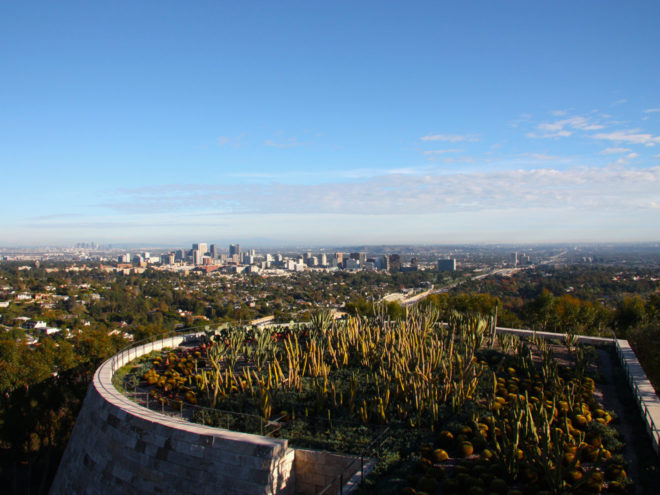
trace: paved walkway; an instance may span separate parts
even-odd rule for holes
[[[586,344],[598,344],[615,345],[619,360],[626,375],[626,379],[638,403],[647,431],[651,438],[652,444],[656,454],[660,455],[660,400],[654,388],[648,379],[632,348],[627,340],[620,340],[599,337],[583,336],[578,336],[578,342]],[[496,332],[530,337],[534,335],[545,339],[555,339],[564,340],[566,335],[549,332],[539,332],[531,330],[497,327]]]
[[[660,454],[660,400],[655,390],[647,377],[632,348],[627,340],[616,340],[617,353],[624,369],[628,383],[631,387],[640,407],[646,425],[647,431],[651,437],[654,449],[659,456]]]

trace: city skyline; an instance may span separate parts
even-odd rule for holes
[[[2,5],[4,76],[0,82],[0,154],[3,182],[0,246],[69,245],[87,238],[100,243],[186,244],[192,239],[233,240],[242,244],[319,245],[589,242],[651,242],[660,240],[660,73],[656,24],[660,11],[658,2],[590,2],[549,4],[474,2],[468,4],[375,2],[312,4],[256,2],[238,5],[204,2],[183,6],[153,2],[92,5],[86,3]]]

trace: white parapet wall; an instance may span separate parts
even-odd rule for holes
[[[651,438],[656,454],[660,455],[660,401],[656,392],[643,370],[632,348],[627,340],[615,340],[616,348],[618,357],[626,375],[626,378],[630,386],[641,411],[647,431]]]

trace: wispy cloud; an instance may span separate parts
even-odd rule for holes
[[[588,131],[601,129],[605,127],[582,116],[575,116],[564,119],[547,123],[541,123],[537,125],[537,132],[529,132],[526,137],[537,138],[553,138],[568,137],[572,135],[574,130]]]
[[[430,142],[434,141],[453,142],[460,142],[464,141],[471,142],[475,142],[479,140],[476,136],[472,135],[446,134],[432,134],[421,137],[421,141]]]
[[[615,101],[610,105],[612,106],[616,106],[627,103],[628,101],[628,100],[624,98]]]
[[[531,114],[523,113],[524,114],[520,114],[518,118],[510,122],[509,123],[510,127],[517,128],[522,124],[531,120],[533,116]]]
[[[619,154],[629,152],[632,150],[630,148],[618,147],[608,147],[600,152],[600,154],[607,155],[615,154]]]
[[[524,153],[523,156],[526,157],[536,160],[543,161],[548,161],[563,160],[564,158],[562,157],[540,153]]]
[[[288,138],[283,140],[278,140],[268,139],[264,141],[264,145],[269,147],[282,148],[292,148],[302,146],[302,143],[295,138]]]
[[[660,143],[660,136],[654,136],[650,133],[646,133],[638,129],[631,129],[629,130],[623,130],[606,133],[598,133],[593,135],[593,138],[597,139],[606,140],[617,142],[625,142],[633,144],[642,144],[648,146],[653,146],[656,144]]]
[[[44,221],[57,220],[71,218],[76,218],[84,216],[80,213],[64,213],[62,214],[55,214],[39,216],[34,217],[33,219],[39,221]]]
[[[655,113],[660,112],[660,108],[651,108],[644,110],[644,113],[648,114],[651,113]]]
[[[219,136],[217,139],[217,144],[219,147],[230,146],[237,148],[241,146],[243,138],[245,137],[245,133],[235,136]]]
[[[472,164],[477,161],[472,157],[464,156],[458,157],[444,157],[439,159],[440,162],[446,164]]]
[[[533,170],[512,170],[488,172],[432,174],[402,173],[367,178],[350,182],[331,182],[309,185],[274,183],[267,184],[219,185],[181,185],[151,188],[126,189],[121,192],[124,198],[104,206],[121,212],[214,211],[230,214],[323,213],[372,215],[393,214],[444,213],[515,208],[571,208],[597,211],[645,208],[653,202],[660,202],[660,166],[649,168],[617,167],[577,167],[564,170],[553,168],[541,168]]]
[[[527,137],[534,138],[546,139],[551,138],[568,137],[572,135],[572,132],[563,129],[556,131],[548,131],[537,133],[539,132],[531,132],[526,134]]]
[[[583,117],[576,116],[565,120],[564,123],[576,129],[587,131],[603,129],[604,127],[603,125],[595,123]]]
[[[429,150],[423,151],[423,154],[428,156],[439,155],[458,153],[460,153],[464,151],[461,149],[442,149],[440,150]]]

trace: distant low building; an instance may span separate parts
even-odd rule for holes
[[[268,316],[266,316],[261,318],[255,319],[250,321],[249,324],[255,326],[263,326],[274,322],[275,317],[272,315]]]
[[[442,259],[437,261],[437,267],[438,271],[456,271],[456,260],[452,258],[448,259]]]

